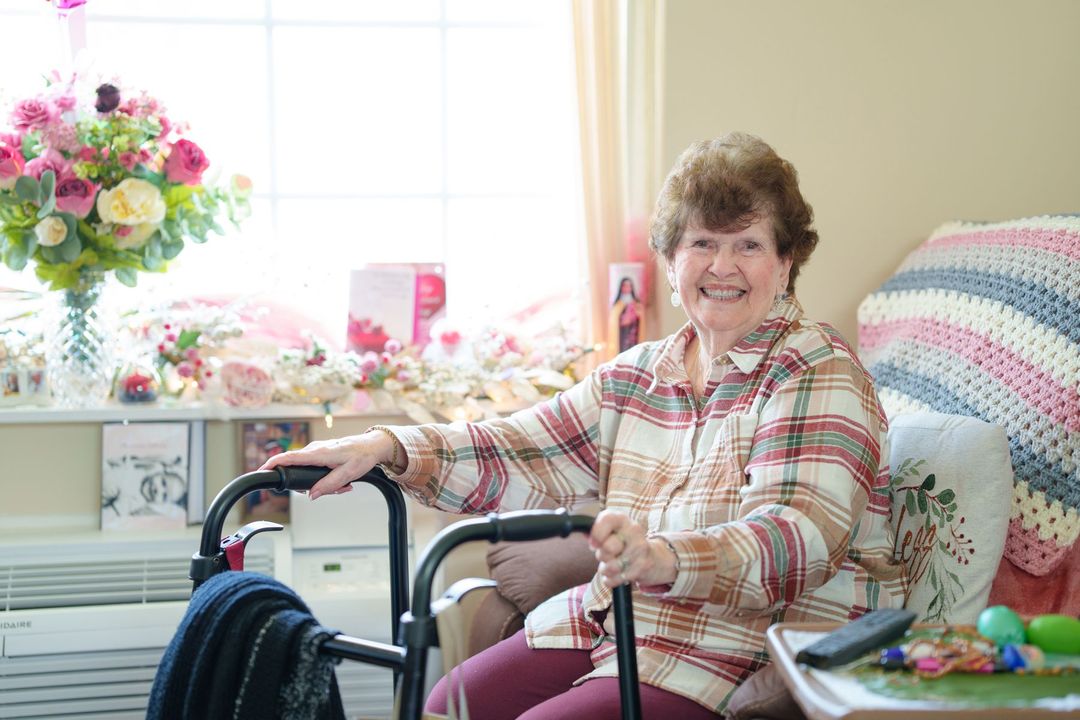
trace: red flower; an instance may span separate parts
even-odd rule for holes
[[[164,168],[168,181],[191,185],[198,185],[201,181],[202,173],[209,167],[209,162],[202,150],[197,144],[185,139],[181,139],[174,144],[171,152],[165,162]]]

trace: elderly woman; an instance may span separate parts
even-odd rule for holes
[[[589,539],[599,565],[592,582],[551,598],[529,615],[524,630],[465,662],[461,673],[473,718],[617,717],[617,672],[610,624],[611,588],[629,581],[636,588],[634,614],[643,709],[646,717],[715,717],[737,685],[767,662],[763,632],[777,621],[849,620],[874,608],[902,605],[906,583],[902,567],[892,560],[885,419],[869,376],[835,329],[806,319],[793,295],[796,277],[817,243],[810,207],[800,195],[794,168],[757,137],[737,133],[693,145],[681,155],[661,191],[651,230],[651,246],[664,259],[674,304],[686,312],[688,324],[664,340],[642,343],[619,355],[562,395],[501,420],[385,428],[275,456],[265,467],[286,463],[324,465],[336,468],[312,489],[311,498],[338,491],[379,463],[420,502],[463,513],[603,504]],[[446,686],[440,684],[429,699],[429,710],[444,711]]]

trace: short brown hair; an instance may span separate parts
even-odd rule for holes
[[[778,156],[772,148],[758,137],[743,132],[732,132],[720,138],[693,143],[681,154],[666,179],[659,196],[650,229],[650,247],[669,262],[673,259],[677,245],[688,224],[693,220],[712,230],[731,231],[745,228],[766,214],[772,219],[778,255],[792,260],[787,290],[792,293],[801,265],[808,260],[818,241],[818,233],[812,228],[813,210],[799,192],[797,174],[792,164]]]

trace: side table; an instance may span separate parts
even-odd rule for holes
[[[779,623],[769,628],[766,634],[767,647],[785,683],[806,715],[813,720],[910,720],[914,718],[941,720],[1060,720],[1066,718],[1080,718],[1080,676],[1078,676],[1077,701],[1063,699],[1052,707],[970,707],[950,706],[944,703],[902,700],[874,694],[862,688],[858,681],[842,673],[812,669],[795,662],[794,657],[800,649],[837,627],[837,623]]]

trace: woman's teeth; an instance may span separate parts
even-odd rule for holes
[[[726,290],[722,291],[710,290],[702,288],[701,291],[705,296],[711,299],[724,300],[728,300],[735,299],[745,294],[746,291],[742,290]]]

